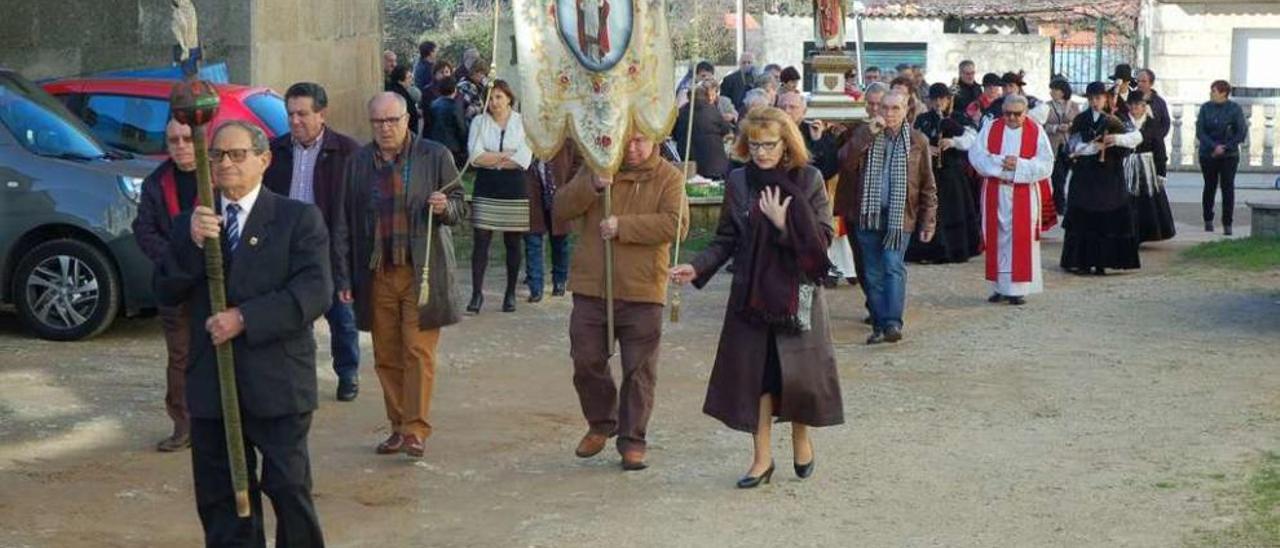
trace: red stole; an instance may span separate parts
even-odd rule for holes
[[[1033,230],[1031,224],[1032,184],[1012,184],[1013,200],[1012,281],[1016,283],[1032,282],[1032,238],[1039,239],[1039,233],[1052,227],[1056,222],[1056,212],[1052,203],[1051,185],[1047,178],[1037,183],[1041,209],[1040,224]],[[987,177],[985,187],[985,233],[986,279],[992,281],[998,279],[1000,187],[1003,183],[999,178]],[[1023,127],[1019,158],[1030,159],[1036,157],[1040,129],[1036,123],[1027,121]],[[997,118],[993,124],[988,136],[987,150],[992,154],[1002,156],[1005,121]]]

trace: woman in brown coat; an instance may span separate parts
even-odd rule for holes
[[[843,409],[822,287],[818,284],[828,269],[826,250],[833,236],[832,219],[820,172],[808,164],[808,155],[799,129],[783,111],[768,106],[749,113],[735,147],[738,155],[750,159],[746,166],[731,172],[716,234],[708,248],[688,263],[672,268],[672,280],[702,288],[730,258],[735,266],[722,333],[703,411],[722,421],[727,427],[754,434],[754,464],[737,486],[750,489],[770,480],[774,469],[770,444],[772,416],[793,423],[794,468],[798,477],[807,478],[813,471],[815,457],[807,426],[829,426],[843,423]]]

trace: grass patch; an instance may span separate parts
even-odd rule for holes
[[[1240,495],[1240,515],[1238,520],[1226,529],[1202,533],[1189,545],[1211,547],[1280,546],[1280,455],[1269,451],[1263,457],[1257,468],[1249,478],[1244,490]]]
[[[1183,251],[1182,256],[1186,261],[1221,268],[1252,271],[1263,271],[1280,268],[1280,237],[1250,237],[1203,243]]]

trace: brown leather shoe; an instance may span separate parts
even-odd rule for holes
[[[405,441],[404,437],[398,433],[392,433],[387,439],[376,446],[376,453],[382,455],[387,455],[399,453],[403,448]]]
[[[631,449],[623,452],[621,466],[624,471],[637,471],[647,468],[647,464],[645,461],[646,450],[642,449]]]
[[[588,458],[599,454],[605,447],[608,437],[607,435],[588,432],[582,439],[575,450],[575,455],[581,458]]]
[[[156,450],[160,452],[175,452],[185,450],[190,448],[190,439],[188,434],[176,433],[156,444]]]
[[[420,458],[424,456],[425,450],[424,440],[419,439],[414,435],[410,434],[403,437],[403,452],[413,458]]]

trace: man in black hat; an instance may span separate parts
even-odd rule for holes
[[[1131,90],[1138,86],[1133,76],[1132,66],[1128,64],[1118,64],[1109,79],[1114,84],[1107,90],[1110,112],[1123,119],[1128,115],[1126,100]]]

